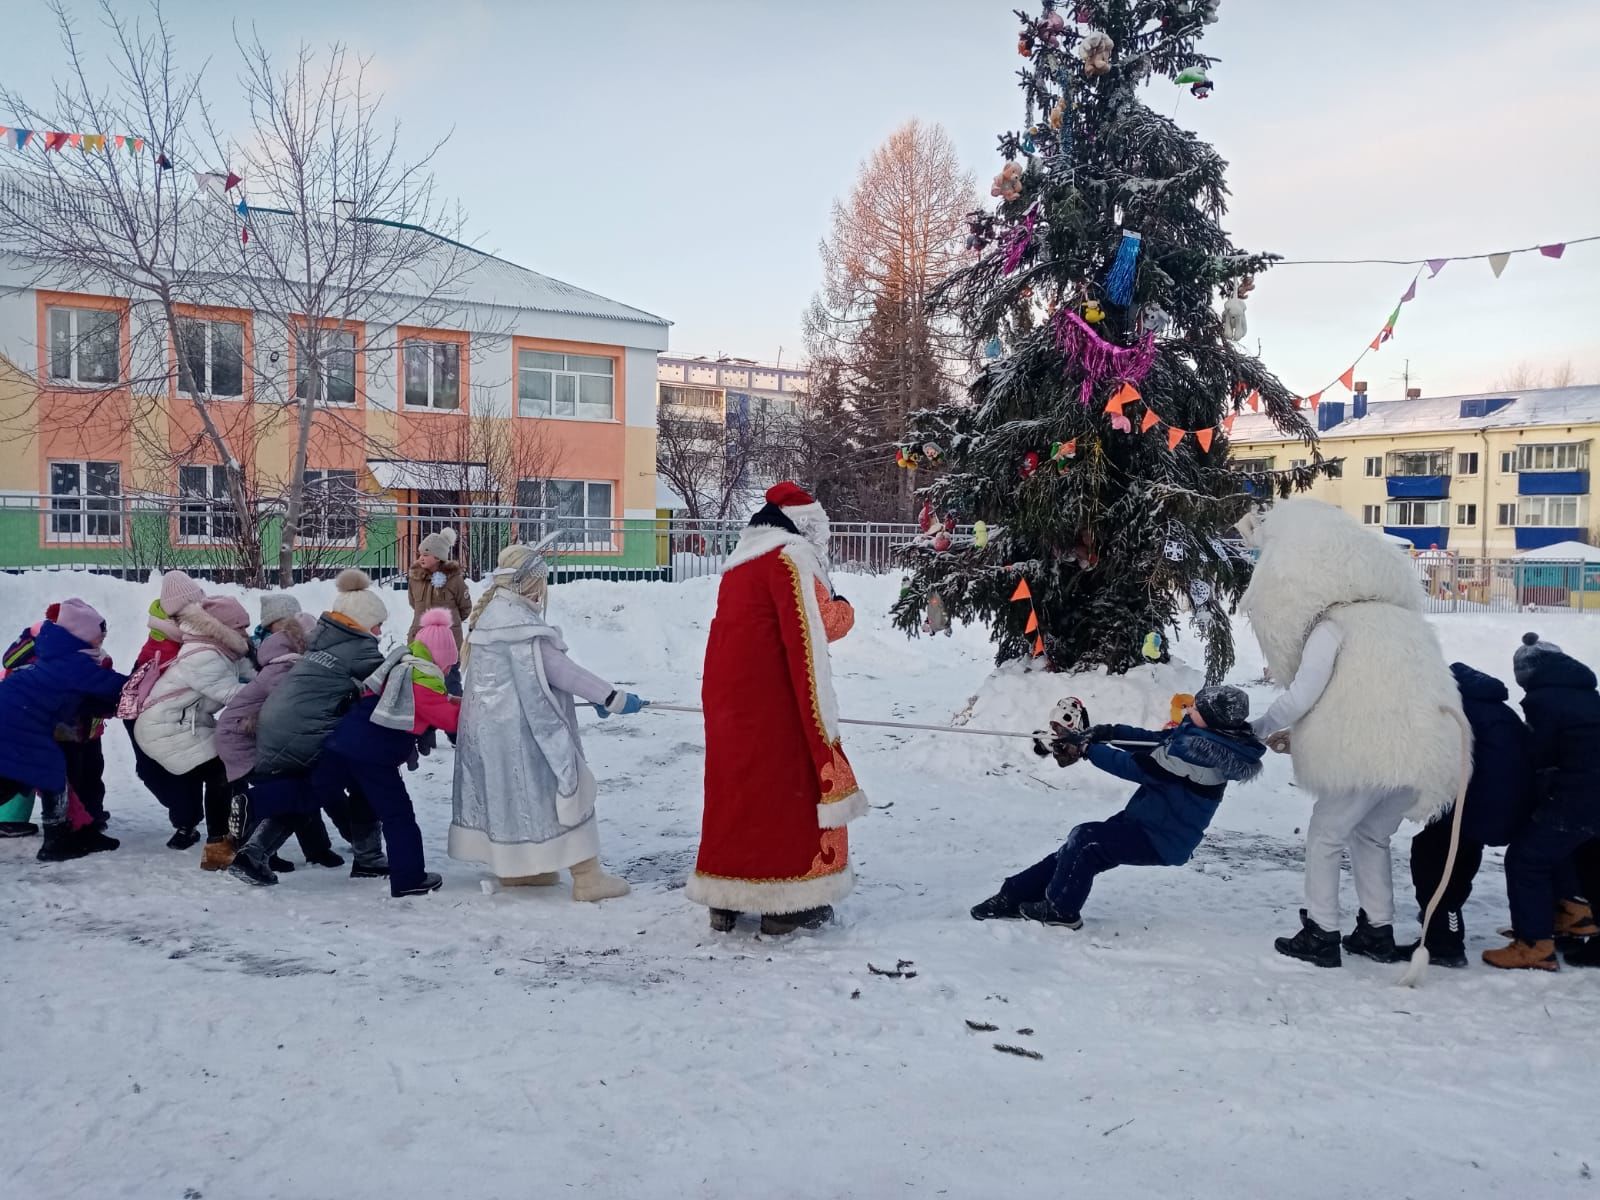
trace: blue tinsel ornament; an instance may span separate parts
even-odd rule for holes
[[[1142,241],[1141,234],[1124,229],[1115,259],[1105,280],[1105,295],[1109,301],[1119,306],[1126,307],[1132,302],[1136,268]]]
[[[985,347],[985,356],[990,359],[996,359],[1001,356],[1003,348],[1000,340],[997,336],[991,338]]]

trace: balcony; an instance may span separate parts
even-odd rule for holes
[[[1574,495],[1581,496],[1589,494],[1590,485],[1589,472],[1585,470],[1569,470],[1565,471],[1521,471],[1518,476],[1518,494],[1522,496]]]
[[[1386,525],[1382,527],[1386,534],[1410,541],[1416,550],[1424,551],[1434,547],[1441,549],[1447,549],[1450,530],[1449,526],[1400,526]]]
[[[1398,500],[1443,500],[1449,497],[1450,475],[1388,475],[1387,480],[1388,498]]]
[[[1539,549],[1567,541],[1586,542],[1588,537],[1588,530],[1584,528],[1571,528],[1551,526],[1520,526],[1515,529],[1515,544],[1517,551]]]

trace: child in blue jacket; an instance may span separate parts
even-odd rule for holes
[[[42,624],[36,638],[34,661],[0,679],[0,729],[6,732],[6,754],[0,762],[0,794],[38,793],[43,815],[43,841],[36,856],[39,861],[62,861],[116,846],[91,826],[75,833],[68,822],[67,761],[55,734],[59,725],[76,725],[82,718],[112,716],[127,677],[102,665],[100,648],[105,637],[105,622],[98,612],[79,598],[62,602],[56,619]]]
[[[1209,687],[1199,692],[1178,727],[1157,731],[1114,725],[1097,726],[1086,735],[1059,731],[1051,747],[1060,766],[1070,765],[1085,755],[1100,769],[1139,786],[1124,809],[1106,820],[1077,825],[1059,850],[1003,883],[999,893],[971,909],[974,919],[1026,919],[1077,929],[1082,926],[1081,911],[1096,875],[1119,865],[1182,865],[1190,859],[1219,807],[1227,782],[1252,780],[1259,772],[1265,748],[1250,729],[1248,695],[1234,687]],[[1144,744],[1131,752],[1106,744],[1113,742]]]

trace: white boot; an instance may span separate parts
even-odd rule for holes
[[[572,894],[574,900],[592,902],[625,896],[631,891],[629,884],[622,878],[606,874],[601,868],[596,857],[575,864],[570,868],[573,879]]]
[[[499,884],[503,887],[547,887],[557,885],[560,881],[559,872],[545,872],[531,875],[504,877],[499,877]]]

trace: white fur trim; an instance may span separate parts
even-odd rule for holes
[[[491,841],[484,832],[452,824],[449,830],[447,848],[448,857],[460,861],[484,864],[500,878],[534,875],[565,869],[598,856],[599,848],[597,823],[592,815],[584,824],[545,842],[537,843],[503,843]]]
[[[818,824],[822,828],[838,828],[865,814],[869,806],[865,793],[859,790],[846,799],[832,803],[818,804],[817,809]]]
[[[849,894],[854,884],[853,867],[848,864],[841,872],[799,881],[767,882],[709,876],[693,872],[687,882],[685,892],[689,900],[708,907],[765,915],[779,915],[798,912],[839,902]]]
[[[787,545],[782,552],[798,568],[804,616],[810,633],[811,655],[818,706],[826,738],[831,744],[840,740],[839,711],[831,676],[831,660],[829,645],[816,594],[814,581],[820,581],[823,587],[831,592],[831,586],[817,564],[808,544]]]

